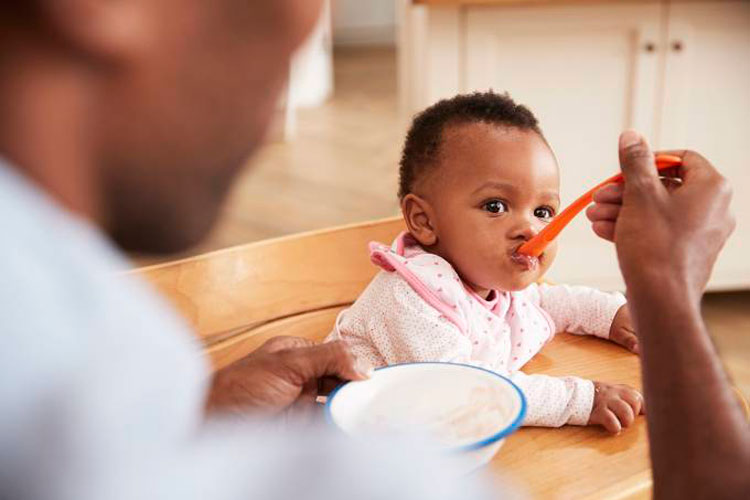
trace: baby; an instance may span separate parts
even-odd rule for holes
[[[602,425],[613,434],[630,425],[643,408],[643,397],[631,387],[568,377],[525,374],[520,370],[559,330],[608,339],[637,353],[638,346],[624,297],[588,288],[537,284],[554,259],[557,249],[552,243],[537,261],[519,257],[516,250],[554,217],[560,205],[558,164],[531,111],[507,96],[490,92],[456,96],[429,107],[415,118],[405,141],[400,168],[400,205],[408,229],[389,246],[373,243],[370,247],[372,261],[382,269],[352,306],[341,314],[329,339],[346,339],[356,353],[378,366],[417,361],[448,361],[477,365],[507,376],[520,386],[529,401],[525,425],[558,427],[564,425]]]

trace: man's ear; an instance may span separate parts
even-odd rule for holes
[[[128,59],[133,55],[157,43],[158,10],[156,6],[159,2],[136,0],[34,0],[38,5],[37,14],[41,25],[47,29],[52,40],[58,40],[60,44],[95,60],[116,60]]]
[[[402,211],[408,230],[417,240],[423,247],[429,247],[437,243],[438,239],[434,224],[434,217],[431,205],[424,199],[410,192],[402,199],[401,204]]]

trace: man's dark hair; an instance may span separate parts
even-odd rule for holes
[[[415,180],[436,163],[440,150],[441,140],[443,132],[448,126],[478,122],[537,132],[543,139],[543,134],[534,115],[527,107],[517,104],[507,93],[499,94],[492,91],[460,95],[439,101],[415,116],[406,138],[400,163],[399,199],[403,199],[412,190]]]

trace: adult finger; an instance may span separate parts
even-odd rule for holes
[[[679,169],[679,176],[682,180],[682,187],[686,187],[689,192],[693,188],[701,190],[706,189],[705,182],[711,182],[720,183],[725,180],[719,171],[701,154],[691,150],[677,150],[664,153],[682,157],[682,164]]]
[[[622,428],[620,422],[613,412],[609,409],[605,409],[602,416],[602,420],[601,424],[606,430],[613,434],[617,434],[621,432]]]
[[[293,419],[295,425],[307,423],[312,423],[316,422],[319,415],[319,407],[316,402],[317,396],[317,381],[311,380],[304,385],[300,394],[296,400],[286,411],[287,417]]]
[[[610,402],[608,406],[610,410],[614,412],[622,426],[626,428],[633,424],[635,417],[634,411],[628,403],[621,399]]]
[[[684,149],[674,149],[672,150],[659,150],[655,151],[656,156],[657,155],[662,155],[677,156],[683,159],[685,155],[688,150]]]
[[[345,380],[360,380],[369,378],[373,369],[353,354],[346,343],[342,341],[334,341],[318,345],[285,351],[281,353],[284,364],[289,370],[289,375],[297,378],[293,381],[301,386],[311,379],[316,379],[326,376],[335,376]]]
[[[622,183],[616,183],[612,184],[608,184],[593,193],[593,201],[596,203],[614,203],[621,204],[624,190],[624,187]]]
[[[306,382],[303,386],[299,399],[308,400],[314,402],[318,394],[318,383],[316,379],[311,379]]]
[[[326,376],[319,379],[318,388],[318,395],[326,396],[345,381],[337,377],[330,376]]]
[[[619,154],[620,164],[625,180],[624,192],[626,197],[631,193],[639,197],[644,194],[650,198],[659,192],[663,192],[665,188],[660,184],[653,154],[645,138],[635,130],[626,130],[619,136]]]
[[[611,221],[597,221],[592,223],[592,229],[596,235],[606,240],[610,241],[614,241],[615,231],[615,223]]]
[[[604,203],[597,203],[586,208],[586,217],[592,222],[603,220],[604,221],[615,221],[618,217],[622,206],[620,204]]]
[[[266,341],[258,350],[264,352],[273,353],[288,349],[293,349],[312,346],[316,343],[310,340],[298,337],[288,336],[277,336]]]

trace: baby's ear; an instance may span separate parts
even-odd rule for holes
[[[408,229],[412,236],[424,247],[428,247],[437,243],[437,235],[435,231],[433,213],[431,205],[424,199],[412,193],[408,193],[401,201],[401,208]]]

